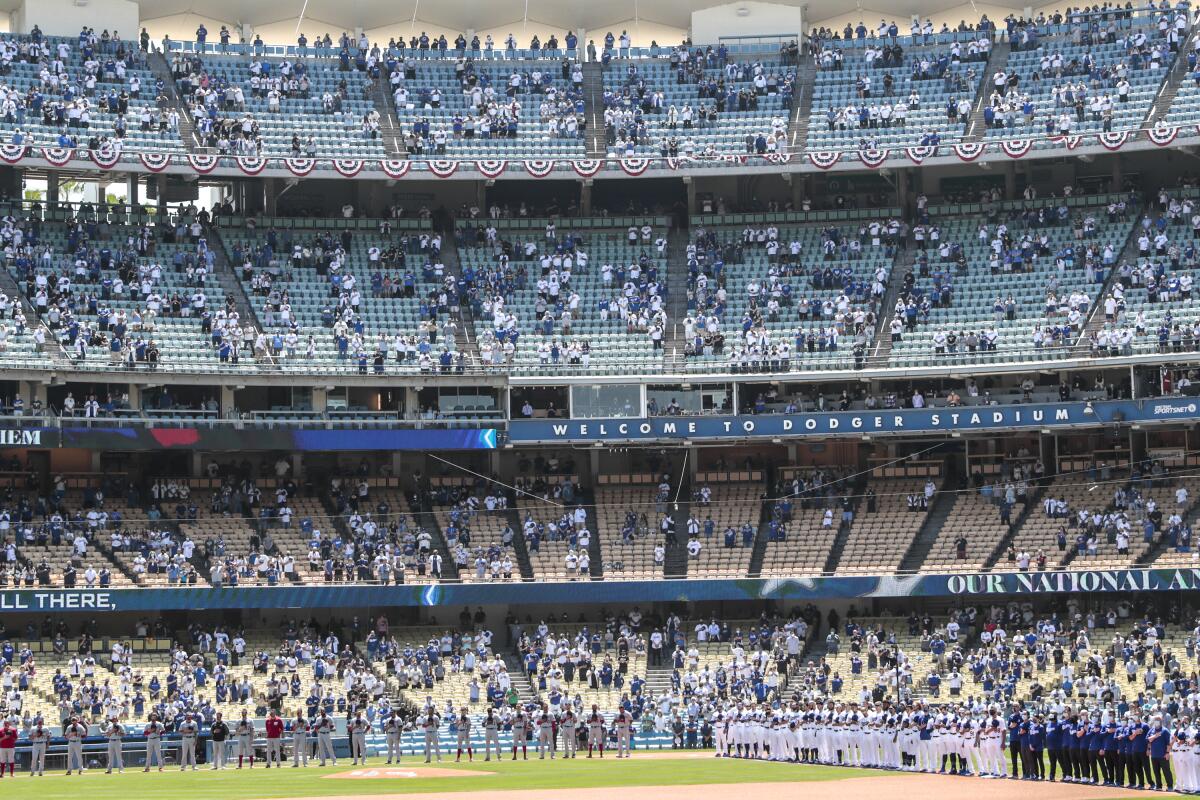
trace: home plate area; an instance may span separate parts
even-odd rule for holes
[[[449,769],[437,767],[398,767],[389,766],[385,767],[356,769],[327,775],[322,777],[329,779],[347,780],[370,779],[405,779],[428,778],[456,778],[492,775],[492,772],[482,771]]]

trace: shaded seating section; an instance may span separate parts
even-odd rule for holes
[[[756,470],[699,472],[694,482],[693,499],[690,509],[691,516],[700,524],[700,534],[697,539],[701,546],[697,555],[688,554],[688,578],[739,578],[747,575],[762,514],[762,501],[765,488],[763,472]],[[714,535],[710,539],[705,533],[710,518],[714,528]],[[736,532],[731,545],[727,540],[726,529],[732,529]],[[749,544],[745,544],[743,532],[748,529],[752,531]],[[706,503],[696,498],[709,498]]]
[[[606,374],[661,369],[662,352],[654,344],[664,341],[669,323],[666,317],[667,219],[659,217],[584,218],[558,219],[538,218],[460,221],[458,228],[458,252],[474,320],[473,331],[484,367],[509,368],[516,374],[584,372]]]
[[[914,227],[914,239],[920,235],[911,284],[906,282],[898,302],[881,328],[891,340],[889,365],[898,366],[973,364],[985,361],[1039,360],[1066,357],[1082,333],[1090,311],[1097,301],[1104,276],[1115,262],[1133,228],[1133,208],[1125,195],[1098,195],[1046,201],[930,208],[928,223]],[[934,227],[940,233],[937,243],[930,240]],[[1001,226],[1007,226],[1007,240],[999,236]],[[899,335],[890,320],[900,319]]]
[[[598,532],[604,557],[603,572],[606,580],[628,580],[661,578],[664,572],[662,563],[656,563],[655,547],[666,547],[665,538],[661,533],[660,520],[670,507],[668,500],[662,497],[654,476],[635,474],[631,475],[601,475],[595,492]]]
[[[693,218],[694,235],[687,252],[689,271],[688,315],[683,321],[683,344],[690,370],[710,370],[725,367],[736,372],[800,369],[810,366],[825,368],[851,368],[865,354],[874,337],[879,304],[888,281],[900,234],[899,209],[888,209],[883,212],[851,212],[809,224],[797,224],[802,215],[737,215]]]

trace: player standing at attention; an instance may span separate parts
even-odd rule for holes
[[[350,737],[352,764],[366,764],[366,757],[365,736],[371,732],[372,726],[362,715],[360,710],[348,725]]]
[[[69,723],[64,730],[64,736],[67,742],[67,775],[71,775],[73,769],[82,775],[85,770],[82,747],[83,740],[87,735],[87,726],[80,723],[76,718],[72,717]]]
[[[115,766],[119,774],[123,772],[123,761],[122,742],[125,732],[123,726],[114,717],[106,729],[108,764],[105,774],[111,774]]]
[[[293,769],[302,766],[307,767],[309,758],[308,734],[310,729],[310,725],[301,712],[297,712],[297,716],[291,726],[293,746]]]
[[[277,769],[281,767],[282,745],[282,737],[284,730],[283,721],[275,710],[271,710],[265,722],[266,743],[267,747],[266,768],[270,768],[273,762]]]
[[[494,746],[497,760],[502,760],[502,754],[499,745],[499,739],[498,735],[499,727],[499,720],[494,714],[494,708],[489,708],[486,716],[483,722],[485,742],[485,761],[490,761],[492,756],[492,751]]]
[[[235,731],[237,737],[238,769],[242,769],[244,758],[249,760],[248,766],[252,770],[254,761],[253,740],[255,733],[253,722],[248,717],[248,711],[243,710],[241,719],[237,724]]]
[[[146,741],[146,754],[144,772],[150,772],[152,760],[156,763],[159,772],[163,771],[162,737],[165,732],[165,727],[159,720],[157,714],[152,713],[143,733]]]
[[[15,778],[15,751],[18,733],[16,728],[7,718],[0,729],[0,778],[3,777],[5,765],[7,766],[9,775]]]
[[[193,771],[197,770],[196,761],[196,740],[200,729],[194,718],[193,713],[189,712],[184,721],[180,723],[179,730],[181,737],[180,771],[185,771],[189,763]]]
[[[393,758],[397,764],[401,761],[401,749],[400,744],[403,731],[403,724],[398,714],[393,711],[388,717],[384,724],[384,730],[387,748],[387,764],[393,764]]]
[[[593,750],[598,749],[600,758],[603,758],[604,746],[604,721],[603,716],[599,713],[597,705],[593,705],[592,712],[587,721],[589,734],[588,745],[588,757],[592,758]]]
[[[523,760],[527,760],[527,740],[529,729],[529,722],[519,709],[511,724],[512,736],[512,760],[516,760],[518,747],[522,749]]]
[[[467,707],[463,707],[459,718],[457,721],[457,751],[456,762],[461,761],[461,756],[465,747],[468,755],[469,761],[473,761],[473,749],[471,745],[470,737],[472,726]]]
[[[45,761],[50,735],[49,729],[45,728],[39,716],[37,725],[31,730],[28,737],[32,745],[31,764],[31,775],[44,776]]]

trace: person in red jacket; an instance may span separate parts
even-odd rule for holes
[[[0,779],[4,773],[4,768],[7,764],[9,776],[15,777],[15,750],[18,737],[18,731],[7,719],[0,728]]]
[[[266,767],[270,768],[273,762],[277,768],[281,767],[282,737],[284,730],[283,720],[279,717],[276,711],[271,710],[265,723],[267,748],[267,760]]]

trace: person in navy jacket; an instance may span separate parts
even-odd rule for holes
[[[1155,716],[1152,720],[1149,732],[1146,736],[1149,758],[1153,768],[1153,783],[1156,790],[1172,790],[1174,786],[1173,776],[1170,763],[1167,757],[1171,736],[1170,732],[1164,728],[1161,717]]]
[[[1119,772],[1118,765],[1119,761],[1117,751],[1117,745],[1118,727],[1114,719],[1110,718],[1105,726],[1103,744],[1099,754],[1103,759],[1102,764],[1105,774],[1105,784],[1111,786],[1117,785]]]
[[[1019,763],[1018,759],[1021,752],[1019,736],[1019,730],[1022,720],[1022,716],[1018,711],[1014,711],[1007,719],[1009,750],[1011,759],[1012,771],[1011,777],[1015,779],[1023,775],[1019,770]]]
[[[1149,728],[1141,722],[1140,718],[1135,714],[1128,728],[1129,749],[1127,758],[1128,780],[1129,785],[1139,789],[1144,789],[1147,783],[1151,783],[1149,759],[1146,748],[1146,737],[1149,732]]]
[[[1046,733],[1042,715],[1038,714],[1028,725],[1027,744],[1027,751],[1029,755],[1029,779],[1043,780],[1045,776],[1044,771],[1043,754]]]
[[[1061,727],[1056,713],[1051,712],[1045,726],[1045,740],[1049,770],[1048,779],[1053,782],[1056,776],[1056,771],[1060,763]],[[1064,778],[1066,773],[1064,767]]]
[[[1073,748],[1075,719],[1068,716],[1063,719],[1059,726],[1060,742],[1060,753],[1064,782],[1074,782]]]

